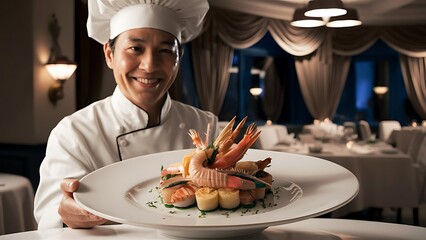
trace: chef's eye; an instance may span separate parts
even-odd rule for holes
[[[137,46],[134,46],[130,47],[130,50],[137,52],[141,52],[142,50],[142,48]]]
[[[163,48],[165,49],[160,49],[160,52],[165,53],[171,54],[175,54],[175,51],[173,49],[167,48]]]

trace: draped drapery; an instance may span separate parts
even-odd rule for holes
[[[335,113],[343,90],[350,63],[350,58],[345,58],[332,55],[331,31],[324,31],[324,28],[317,28],[309,29],[292,27],[289,23],[276,20],[270,20],[269,30],[275,41],[286,51],[295,56],[295,62],[296,70],[303,98],[308,110],[313,118],[321,120],[327,118],[331,119]],[[342,66],[335,66],[340,63]],[[341,62],[334,60],[335,58]]]
[[[284,82],[280,80],[276,69],[276,65],[272,57],[267,57],[264,64],[263,68],[261,69],[265,71],[264,84],[264,96],[262,104],[262,107],[266,116],[273,122],[278,122],[279,118],[281,114],[284,103]]]
[[[400,61],[404,82],[409,99],[415,110],[423,119],[426,119],[426,41],[424,40],[426,35],[426,27],[422,26],[412,26],[408,27],[386,28],[382,33],[382,38],[387,44],[400,53]]]
[[[346,78],[350,63],[350,57],[335,55],[327,61],[322,61],[321,54],[328,54],[324,51],[317,51],[310,55],[301,57],[295,57],[295,63],[303,98],[309,111],[314,119],[323,120],[327,118],[331,118],[335,114],[345,83]]]
[[[233,52],[233,48],[226,44],[218,37],[214,21],[209,21],[205,24],[212,26],[206,29],[201,36],[193,40],[191,44],[192,54],[192,58],[194,69],[194,73],[196,81],[196,86],[200,102],[201,108],[212,112],[218,114],[222,106],[227,90],[229,78],[229,69],[232,65]]]
[[[381,29],[380,34],[380,38],[392,48],[398,52],[407,56],[419,58],[426,57],[426,43],[425,39],[426,35],[426,25],[424,26],[409,26],[389,27],[385,27]]]
[[[334,32],[333,33],[332,41],[333,49],[332,48],[333,53],[338,55],[345,56],[353,56],[361,53],[369,48],[378,40],[380,35],[378,29],[374,27],[363,26],[363,27],[344,28],[340,29],[330,30]]]
[[[417,113],[424,119],[426,119],[426,57],[420,58],[406,56],[401,54],[400,58],[404,82],[407,92],[409,99]]]
[[[206,18],[203,33],[191,42],[192,57],[196,82],[197,90],[199,96],[201,108],[212,112],[218,114],[222,106],[227,90],[229,79],[229,69],[232,65],[233,51],[234,48],[246,48],[251,46],[262,39],[267,30],[267,19],[250,15],[237,13],[229,14],[225,14],[221,11],[216,11],[212,9]]]
[[[315,118],[332,118],[337,108],[348,71],[351,56],[361,53],[373,45],[380,38],[392,48],[402,54],[415,58],[426,57],[426,41],[422,40],[426,34],[426,26],[404,27],[375,27],[363,26],[351,28],[333,29],[324,27],[314,28],[298,28],[291,26],[289,22],[221,9],[212,8],[206,20],[204,32],[199,38],[195,39],[192,45],[193,62],[197,85],[197,89],[203,109],[210,110],[217,114],[221,108],[228,84],[230,60],[233,48],[248,48],[261,39],[268,30],[280,47],[287,52],[295,56],[296,69],[303,97],[310,113]],[[312,88],[311,84],[320,85],[326,93],[332,93],[332,103],[324,101],[323,95],[310,93]],[[426,94],[425,90],[420,87],[415,87],[417,91],[409,91],[407,86],[407,92],[411,101],[415,99],[423,99]],[[424,82],[425,78],[419,75],[420,71],[410,71],[411,79],[419,79]],[[417,111],[426,112],[426,105],[419,101]],[[263,105],[273,104],[278,100],[267,97]],[[215,107],[205,107],[213,104],[211,96],[218,96],[214,102]],[[404,74],[404,81],[411,82],[408,74]],[[330,106],[318,108],[311,104],[320,104]],[[202,46],[209,48],[210,52],[201,50]],[[217,61],[221,58],[229,60],[223,62]],[[228,46],[228,50],[224,52],[225,46]],[[223,87],[218,87],[217,84],[223,84]],[[310,71],[315,68],[315,74]],[[205,85],[199,88],[198,85]]]
[[[308,55],[315,51],[321,45],[324,40],[325,33],[322,28],[313,28],[309,30],[305,28],[299,28],[293,27],[287,22],[280,20],[270,20],[270,23],[268,27],[269,31],[274,39],[281,48],[292,55],[297,56],[303,56]]]
[[[228,11],[213,11],[213,14],[211,15],[217,27],[217,33],[222,40],[227,44],[232,47],[241,49],[250,47],[256,43],[263,38],[266,33],[268,29],[268,19],[266,18],[234,12],[230,15]]]

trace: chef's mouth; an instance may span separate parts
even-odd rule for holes
[[[160,81],[160,79],[158,78],[138,78],[134,77],[135,78],[132,78],[138,82],[145,84],[154,84]]]

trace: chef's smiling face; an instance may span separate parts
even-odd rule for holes
[[[115,80],[123,94],[132,102],[141,108],[147,111],[153,108],[160,109],[165,99],[166,93],[174,81],[179,69],[179,65],[182,54],[177,39],[169,33],[160,30],[147,28],[141,28],[128,30],[120,34],[115,40],[114,46],[111,48],[110,44],[104,45],[104,50],[107,64],[113,71]]]

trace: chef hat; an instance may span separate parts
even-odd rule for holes
[[[104,45],[109,39],[113,39],[121,33],[128,30],[136,28],[152,28],[162,30],[170,33],[176,37],[180,43],[184,43],[189,41],[196,37],[202,30],[202,22],[209,8],[207,0],[88,0],[88,6],[89,14],[87,22],[87,28],[89,36]]]

